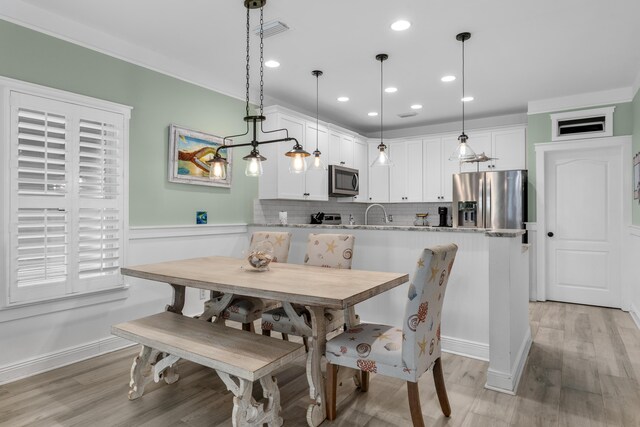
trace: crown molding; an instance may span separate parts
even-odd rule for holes
[[[218,82],[214,83],[209,72],[183,63],[178,64],[175,60],[151,50],[113,36],[78,22],[50,12],[20,0],[3,0],[0,4],[0,19],[5,20],[12,23],[124,61],[177,79],[240,100],[245,100],[244,90],[241,94],[237,88],[233,88],[222,85]]]
[[[532,101],[528,102],[528,115],[561,111],[566,110],[600,106],[620,103],[631,102],[635,93],[632,86],[604,91],[592,92],[569,96]]]

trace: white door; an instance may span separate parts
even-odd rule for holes
[[[545,229],[547,299],[568,302],[620,308],[621,300],[620,290],[621,274],[621,235],[623,219],[622,206],[623,171],[620,147],[580,150],[552,151],[545,155]]]

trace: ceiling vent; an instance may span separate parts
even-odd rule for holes
[[[282,22],[277,20],[269,21],[263,24],[263,38],[267,38],[289,30],[289,26]],[[254,35],[260,37],[260,26],[253,28]]]
[[[613,112],[615,107],[602,108],[578,111],[567,112],[555,114],[551,114],[552,126],[552,141],[558,141],[589,138],[613,136]]]
[[[407,118],[417,116],[418,113],[414,112],[405,112],[407,113],[402,113],[398,114],[398,117],[403,118]]]

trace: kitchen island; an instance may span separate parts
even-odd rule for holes
[[[353,269],[410,273],[412,277],[421,250],[426,247],[454,242],[460,248],[450,277],[442,315],[442,347],[444,351],[489,361],[486,387],[498,391],[514,394],[531,344],[531,335],[528,320],[528,246],[521,243],[524,230],[494,230],[462,228],[377,225],[318,225],[300,224],[283,226],[279,224],[253,224],[248,227],[250,232],[272,228],[279,231],[289,231],[293,234],[289,263],[303,263],[308,233],[349,233],[355,236]],[[408,283],[357,305],[356,310],[362,321],[397,325],[403,319]]]

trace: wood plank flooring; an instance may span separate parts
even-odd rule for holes
[[[431,374],[425,374],[420,382],[422,411],[427,426],[501,427],[506,426],[640,426],[640,332],[628,314],[621,311],[595,307],[549,302],[530,304],[530,322],[534,340],[517,396],[511,396],[483,389],[488,363],[450,354],[443,354],[444,373],[453,415],[448,419],[441,415]],[[149,384],[142,399],[127,401],[129,370],[137,348],[128,348],[0,387],[0,426],[146,426],[153,427],[176,426],[229,426],[233,398],[212,370],[187,362],[179,362],[180,381],[172,385]],[[357,426],[411,426],[406,385],[401,381],[372,374],[368,394],[356,391],[351,380],[344,381],[338,392],[338,419],[322,425]],[[286,426],[304,426],[307,388],[303,359],[279,371],[277,376],[282,396],[283,415]]]

